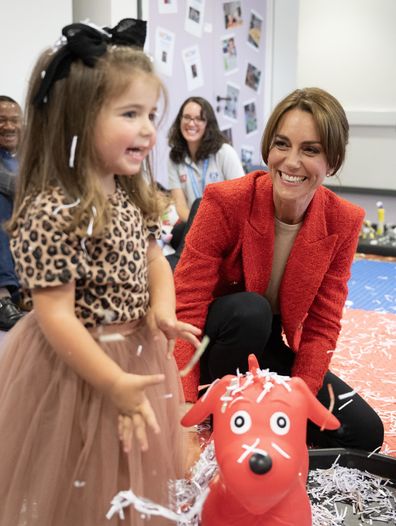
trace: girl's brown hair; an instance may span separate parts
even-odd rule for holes
[[[177,115],[168,133],[168,142],[171,149],[169,154],[172,161],[178,164],[184,162],[185,157],[189,152],[187,143],[182,134],[180,129],[182,116],[186,105],[191,102],[198,104],[201,108],[200,117],[206,121],[206,128],[195,157],[196,161],[202,160],[208,158],[210,154],[216,154],[223,144],[228,142],[227,138],[220,130],[214,111],[211,105],[205,98],[194,96],[185,100],[181,106]]]
[[[54,57],[51,50],[44,52],[38,60],[31,77],[25,110],[26,126],[24,133],[17,192],[14,204],[14,213],[8,226],[11,230],[16,227],[16,221],[34,196],[55,186],[60,186],[71,201],[80,200],[79,206],[74,208],[73,221],[70,227],[85,232],[94,205],[96,212],[94,234],[100,234],[110,219],[107,200],[100,188],[99,179],[96,174],[98,158],[93,139],[97,117],[104,104],[113,97],[120,96],[133,80],[133,75],[146,75],[148,80],[158,84],[159,95],[162,94],[166,106],[167,99],[164,86],[155,74],[149,57],[139,50],[123,46],[109,46],[105,54],[98,59],[94,67],[87,67],[80,59],[73,62],[67,77],[56,81],[52,86],[47,102],[38,107],[32,102],[39,89],[43,72]],[[141,172],[132,176],[117,174],[121,185],[133,201],[147,216],[158,217],[162,212],[162,200],[158,194],[148,161],[146,173]],[[69,168],[69,160],[73,136],[77,136],[77,145],[74,158],[74,166]]]
[[[267,123],[262,140],[262,158],[267,164],[269,152],[273,145],[273,141],[279,127],[280,121],[287,112],[293,109],[297,109],[308,112],[312,115],[318,131],[323,149],[333,176],[338,171],[344,162],[349,133],[349,126],[345,112],[336,98],[324,90],[312,86],[311,88],[297,89],[282,100],[274,109]]]

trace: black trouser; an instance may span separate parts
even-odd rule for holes
[[[210,338],[210,343],[200,361],[201,377],[200,382],[204,385],[227,374],[236,374],[236,368],[243,374],[248,368],[248,355],[252,353],[256,355],[261,368],[267,368],[276,373],[290,376],[295,354],[282,340],[280,316],[272,316],[271,308],[267,300],[259,294],[247,292],[241,292],[216,299],[210,306],[206,322],[205,332]],[[384,434],[383,424],[376,412],[356,393],[353,397],[353,401],[341,410],[337,408],[344,404],[346,400],[339,400],[337,395],[352,391],[352,388],[328,370],[325,376],[323,386],[316,397],[326,407],[330,407],[330,402],[327,384],[332,384],[335,397],[334,415],[341,421],[341,427],[334,431],[322,431],[312,422],[308,422],[307,444],[323,448],[355,448],[370,451],[382,445]]]
[[[184,248],[185,238],[191,226],[197,211],[200,203],[202,199],[198,198],[192,204],[187,222],[181,222],[176,224],[173,229],[172,232],[173,237],[171,242],[171,246],[175,249],[175,253],[166,256],[170,264],[173,271],[178,263],[183,249]]]

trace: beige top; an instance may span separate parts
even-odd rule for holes
[[[15,261],[17,273],[28,305],[31,289],[39,287],[51,287],[75,281],[75,313],[85,326],[90,327],[102,324],[123,323],[139,319],[147,313],[149,298],[146,254],[148,246],[148,238],[152,235],[158,238],[160,234],[159,224],[146,218],[141,211],[128,197],[125,191],[118,184],[116,193],[109,197],[109,206],[112,210],[111,223],[101,237],[86,236],[81,238],[75,231],[66,232],[75,208],[60,188],[54,188],[37,196],[27,209],[23,217],[19,219],[18,227],[10,242]]]
[[[274,253],[271,275],[268,287],[265,293],[265,297],[269,300],[273,314],[279,314],[279,299],[278,294],[281,281],[288,258],[296,237],[302,225],[302,222],[297,224],[286,224],[275,218],[275,230]]]

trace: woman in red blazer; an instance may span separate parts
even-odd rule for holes
[[[347,284],[364,214],[362,209],[342,199],[322,185],[324,180],[338,171],[344,160],[349,128],[344,110],[333,96],[317,87],[293,92],[278,104],[269,119],[262,139],[262,156],[269,168],[268,172],[256,171],[242,178],[208,186],[186,241],[185,247],[175,273],[178,318],[201,328],[210,338],[210,343],[199,363],[184,380],[185,399],[192,403],[198,398],[198,384],[205,385],[226,374],[247,371],[247,356],[254,352],[261,366],[281,374],[301,377],[324,405],[329,406],[328,382],[332,384],[336,403],[334,412],[342,424],[340,430],[320,432],[312,423],[308,430],[308,442],[323,447],[353,447],[371,451],[383,443],[383,425],[377,414],[359,395],[353,394],[353,402],[338,412],[341,403],[336,395],[352,391],[350,387],[328,370],[341,327],[340,322],[347,294]],[[179,369],[184,368],[194,353],[193,346],[179,339],[175,351]]]

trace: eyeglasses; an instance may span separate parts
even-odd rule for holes
[[[206,119],[199,117],[193,117],[189,115],[182,115],[181,119],[186,123],[188,123],[192,122],[197,125],[203,124],[206,123]]]

